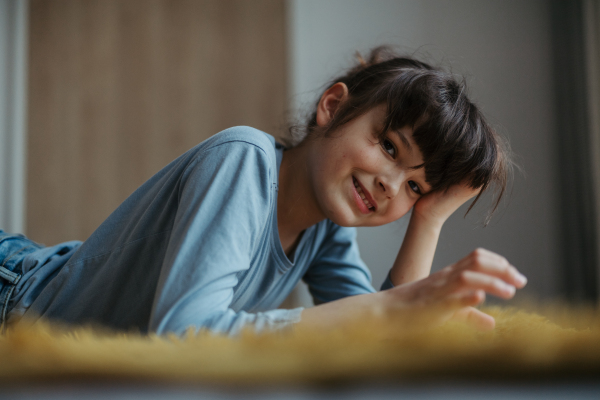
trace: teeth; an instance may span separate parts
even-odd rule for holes
[[[371,210],[375,209],[374,208],[366,198],[366,197],[362,189],[358,184],[356,180],[353,179],[353,181],[355,188],[356,188],[359,195],[363,201],[366,206]]]

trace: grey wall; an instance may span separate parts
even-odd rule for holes
[[[306,109],[306,105],[315,101],[323,84],[353,62],[353,54],[381,44],[397,45],[408,53],[414,52],[435,63],[440,62],[468,78],[471,96],[482,109],[492,124],[508,138],[524,173],[516,173],[512,195],[486,228],[481,225],[487,207],[478,207],[464,220],[465,207],[450,218],[444,227],[434,261],[434,270],[459,260],[476,247],[483,247],[502,254],[529,277],[529,285],[519,296],[550,297],[556,295],[558,287],[558,251],[557,184],[555,171],[559,168],[560,154],[555,154],[549,5],[547,1],[435,0],[404,1],[376,0],[290,0],[291,85],[292,101],[295,109]],[[359,229],[359,243],[363,257],[371,269],[376,287],[382,282],[397,253],[408,221],[407,217],[386,227]]]

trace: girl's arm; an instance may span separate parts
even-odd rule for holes
[[[430,272],[440,232],[444,223],[451,214],[468,200],[477,194],[479,190],[462,185],[449,188],[447,191],[429,193],[420,198],[415,204],[407,230],[400,250],[390,272],[390,280],[396,286],[426,278]]]

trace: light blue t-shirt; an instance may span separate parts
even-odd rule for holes
[[[193,148],[162,169],[126,199],[85,242],[69,242],[39,250],[24,259],[23,278],[16,287],[8,320],[29,316],[41,316],[73,324],[96,324],[119,330],[182,334],[191,326],[234,335],[245,325],[253,325],[257,331],[276,328],[299,321],[302,307],[291,310],[275,309],[303,277],[316,303],[326,302],[353,295],[374,292],[369,272],[360,258],[354,228],[339,227],[328,219],[310,227],[303,233],[291,260],[284,254],[277,228],[277,202],[278,174],[284,148],[270,135],[249,127],[234,127],[221,132]]]

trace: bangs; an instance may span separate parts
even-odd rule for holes
[[[464,82],[459,83],[449,77],[448,73],[430,70],[411,74],[400,74],[394,85],[390,85],[385,101],[388,111],[381,137],[390,131],[396,131],[406,126],[413,128],[413,139],[423,155],[426,181],[434,191],[443,191],[457,184],[466,184],[472,188],[481,188],[481,192],[485,191],[491,183],[498,183],[503,193],[506,179],[504,152],[494,130],[488,125],[479,109],[468,99]]]

